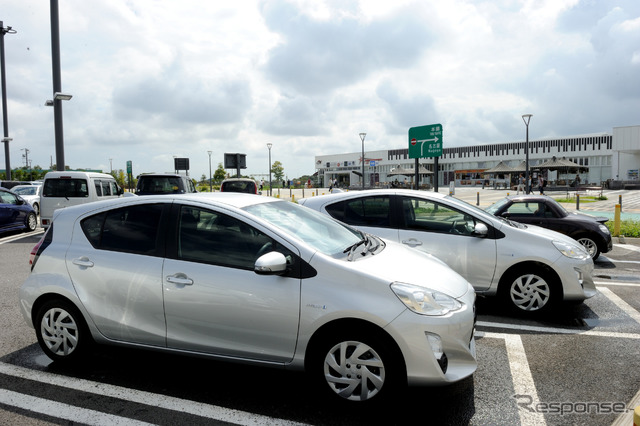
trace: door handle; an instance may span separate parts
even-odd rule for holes
[[[88,257],[82,256],[84,257],[77,258],[72,260],[72,263],[78,266],[85,267],[92,267],[94,266],[94,262],[90,261]]]
[[[182,273],[175,273],[177,274],[167,276],[166,281],[171,283],[174,284],[186,286],[189,285],[193,285],[193,280],[189,278],[186,274]]]
[[[422,242],[414,238],[410,238],[409,240],[402,240],[402,243],[411,246],[418,246],[423,244]]]

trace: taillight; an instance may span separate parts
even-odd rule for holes
[[[53,223],[45,232],[43,236],[33,248],[30,253],[29,262],[30,266],[32,271],[38,259],[41,254],[49,245],[52,241],[53,229]]]
[[[33,269],[33,267],[36,261],[36,257],[38,253],[38,251],[42,245],[44,237],[43,236],[33,248],[30,253],[29,262],[29,266],[30,264]]]

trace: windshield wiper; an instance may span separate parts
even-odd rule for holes
[[[368,243],[369,239],[367,235],[363,233],[363,238],[359,241],[347,247],[343,252],[343,253],[347,253],[348,251],[348,260],[351,260],[354,253],[357,248],[363,244]],[[361,254],[364,255],[364,253]]]

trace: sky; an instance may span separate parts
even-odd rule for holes
[[[74,96],[63,104],[64,152],[66,164],[73,169],[126,170],[126,161],[133,161],[133,174],[174,171],[173,157],[190,158],[190,176],[198,179],[209,174],[209,151],[214,172],[226,153],[246,153],[245,175],[267,176],[271,143],[271,162],[280,161],[288,179],[315,173],[314,156],[362,151],[361,133],[365,133],[365,151],[407,148],[409,127],[442,123],[444,148],[525,140],[526,128],[521,116],[530,112],[529,140],[612,132],[614,127],[640,125],[640,0],[360,0],[238,0],[232,1],[170,0],[59,0],[60,44],[62,91]],[[0,0],[0,20],[18,32],[4,35],[11,167],[23,166],[26,148],[32,165],[46,168],[56,163],[53,109],[44,105],[53,95],[50,1],[41,0]],[[0,151],[0,168],[4,169],[5,155]]]

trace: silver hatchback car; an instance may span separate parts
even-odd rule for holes
[[[597,294],[592,275],[594,265],[588,253],[575,240],[557,232],[535,226],[529,226],[497,217],[456,198],[433,192],[392,189],[380,189],[327,195],[299,200],[299,204],[321,212],[359,229],[436,256],[472,283],[478,295],[497,296],[503,300],[506,306],[523,315],[536,315],[555,310],[561,301],[582,301]]]
[[[376,400],[397,386],[453,383],[473,374],[477,366],[474,340],[475,294],[470,284],[445,264],[431,256],[361,232],[311,210],[287,201],[236,193],[197,194],[136,197],[91,203],[57,211],[52,225],[32,253],[32,272],[20,290],[20,307],[28,324],[34,327],[41,349],[56,362],[71,361],[87,353],[93,343],[126,345],[268,366],[307,370],[331,396],[358,401]]]

